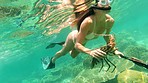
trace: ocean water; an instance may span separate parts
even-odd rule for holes
[[[77,59],[72,59],[68,54],[58,60],[56,64],[56,68],[51,70],[43,70],[41,62],[41,57],[49,56],[49,57],[53,56],[56,52],[62,48],[61,46],[56,46],[50,49],[45,49],[50,43],[55,42],[64,41],[68,33],[71,31],[69,27],[64,29],[59,33],[52,35],[47,35],[43,34],[44,30],[48,30],[45,28],[35,27],[40,24],[38,24],[39,18],[42,14],[38,15],[34,14],[37,10],[32,10],[35,4],[36,0],[1,0],[0,3],[0,83],[84,83],[91,83],[91,81],[87,79],[92,79],[86,76],[86,79],[82,82],[79,78],[85,69],[81,66],[84,60],[83,56],[89,56],[81,53]],[[138,53],[145,55],[144,58],[139,55],[135,57],[137,57],[147,62],[148,56],[148,28],[147,29],[148,23],[147,19],[148,11],[147,0],[114,0],[114,2],[112,5],[112,10],[110,13],[115,20],[115,24],[113,27],[112,31],[116,36],[118,42],[121,39],[125,39],[123,43],[117,43],[121,50],[126,54],[130,54],[127,48],[129,48],[126,44],[130,41],[135,42],[129,45],[138,45],[134,46],[140,49],[132,53],[135,55]],[[48,3],[48,0],[37,0],[46,5],[54,5],[60,3]],[[110,81],[99,81],[94,83],[104,82],[105,83],[112,83],[116,82],[114,77],[110,77]],[[140,72],[148,73],[146,69],[139,67],[132,68]],[[93,45],[95,48],[95,44],[97,44],[97,40],[87,43],[87,46],[91,48]],[[33,15],[26,19],[25,18],[29,13]],[[90,70],[85,72],[88,73],[94,70]],[[121,46],[125,43],[125,47]],[[21,13],[16,11],[21,10]],[[60,18],[59,16],[54,18]],[[91,73],[95,75],[95,72]],[[106,79],[105,75],[103,78]],[[9,11],[10,8],[12,12]],[[125,65],[121,63],[120,65]],[[25,19],[23,22],[22,19]],[[41,12],[43,10],[39,10]],[[148,82],[143,83],[148,83]],[[125,82],[120,82],[123,83]]]

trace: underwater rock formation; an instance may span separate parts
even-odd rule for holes
[[[129,32],[121,32],[115,35],[118,35],[116,36],[115,36],[117,45],[116,46],[120,49],[118,50],[123,51],[130,45],[136,45],[136,41]]]
[[[19,30],[14,32],[10,34],[8,35],[10,35],[9,38],[24,38],[30,36],[32,33],[33,35],[33,32],[28,30]]]
[[[147,64],[148,64],[147,61],[148,63],[147,57],[148,59],[148,49],[146,47],[139,45],[129,45],[124,51],[125,55],[130,57],[134,57],[140,60],[142,61],[140,62],[143,62]],[[144,68],[136,65],[133,67],[133,69],[141,71],[148,71]]]
[[[124,51],[127,56],[130,56],[135,57],[141,59],[146,59],[142,57],[148,56],[147,55],[148,49],[145,47],[137,45],[129,45]]]
[[[125,71],[119,74],[117,78],[118,82],[119,83],[148,83],[148,75],[143,72],[136,71],[134,70],[125,70]]]
[[[135,58],[139,59],[140,61],[145,63],[146,62],[148,61],[147,59],[148,53],[148,49],[146,48],[147,47],[138,43],[137,42],[132,35],[128,32],[121,32],[119,33],[118,33],[116,37],[117,39],[116,38],[117,42],[116,40],[117,44],[117,47],[120,51],[124,53],[124,55],[130,58],[134,57]],[[144,70],[146,69],[139,66],[136,65],[132,68],[134,69],[142,71],[140,70],[144,71],[142,70],[146,71]]]
[[[118,72],[113,73],[109,72],[99,72],[98,68],[97,68],[90,70],[91,69],[84,70],[77,75],[79,76],[75,76],[77,77],[73,79],[71,83],[99,83],[104,82],[111,79],[115,78],[115,77],[117,73]]]
[[[112,67],[111,65],[111,69],[110,67],[109,71],[106,71],[108,67],[107,63],[106,65],[105,63],[104,66],[102,70],[101,71],[100,73],[99,71],[101,67],[101,63],[95,66],[96,67],[92,69],[86,68],[88,69],[83,69],[83,71],[81,71],[74,79],[73,78],[71,82],[74,83],[98,83],[105,82],[109,80],[114,79],[117,74],[118,76],[118,74],[126,69],[131,68],[135,65],[134,64],[128,61],[123,59],[118,59],[120,58],[112,56],[108,58],[116,65],[116,68],[114,72],[111,72],[113,68]],[[87,64],[83,65],[86,66],[86,65]],[[89,58],[88,60],[90,61]]]
[[[12,17],[17,16],[21,14],[21,8],[13,7],[7,6],[9,7],[0,6],[0,18],[7,17]]]
[[[76,77],[79,73],[80,72],[84,69],[83,68],[82,64],[77,64],[74,62],[73,62],[67,66],[57,67],[53,70],[50,70],[50,72],[48,71],[42,76],[39,78],[33,78],[27,79],[22,81],[22,83],[71,83],[70,80],[71,82],[72,78]]]

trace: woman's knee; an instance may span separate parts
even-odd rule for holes
[[[58,55],[63,56],[67,54],[68,53],[61,50],[57,52],[56,55]]]

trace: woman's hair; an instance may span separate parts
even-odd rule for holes
[[[95,13],[93,9],[93,8],[90,7],[88,10],[84,11],[84,13],[82,15],[78,14],[81,16],[76,15],[77,21],[77,30],[79,31],[80,30],[80,26],[84,19],[89,16],[96,14]]]

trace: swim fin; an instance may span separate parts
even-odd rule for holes
[[[41,58],[43,69],[46,69],[44,70],[55,68],[55,63],[52,63],[52,58],[46,57],[42,58]]]
[[[58,42],[49,44],[46,48],[47,49],[55,47],[56,44],[57,46],[57,44],[62,46],[65,42],[66,41],[61,41],[63,42]]]

